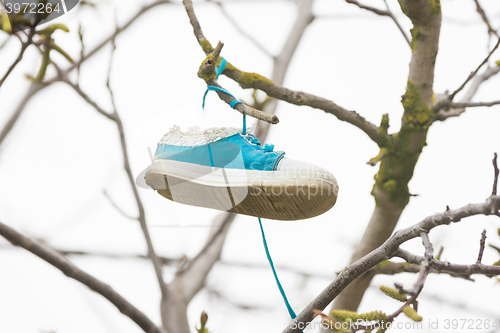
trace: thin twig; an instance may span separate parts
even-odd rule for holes
[[[0,234],[6,239],[13,244],[24,248],[57,268],[69,277],[75,279],[88,287],[92,290],[100,294],[118,308],[118,310],[131,319],[146,332],[164,333],[161,328],[156,325],[142,312],[135,307],[122,296],[115,291],[111,286],[97,279],[93,276],[82,270],[72,263],[61,254],[47,246],[25,236],[6,225],[0,222]]]
[[[452,107],[448,110],[442,110],[448,108],[451,104],[455,104],[449,100],[447,95],[444,95],[435,105],[433,109],[435,116],[435,120],[443,121],[451,117],[456,117],[462,114],[466,110],[467,104],[463,107]],[[486,81],[500,72],[500,66],[493,66],[488,68],[481,74],[476,76],[473,80],[471,84],[463,98],[456,104],[461,105],[458,103],[469,103],[477,92],[480,86]]]
[[[241,71],[234,66],[228,63],[222,74],[227,76],[239,83],[242,87],[258,89],[265,92],[269,96],[282,100],[295,105],[305,105],[313,108],[320,109],[335,116],[340,120],[345,121],[357,127],[367,134],[374,142],[379,143],[383,138],[384,134],[380,133],[377,126],[371,123],[354,111],[347,110],[327,99],[303,92],[299,91],[294,91],[275,84],[271,81],[255,73],[249,73]],[[213,50],[212,46],[207,41],[202,31],[198,20],[195,14],[191,0],[183,0],[184,5],[192,26],[195,36],[202,47],[206,54],[210,54]],[[250,82],[242,79],[243,75],[258,78]],[[235,107],[239,112],[242,104],[238,104]],[[225,98],[229,100],[225,94]]]
[[[84,58],[85,46],[83,38],[83,28],[81,24],[80,23],[78,32],[81,46],[80,54],[80,58],[83,59]],[[76,84],[79,85],[80,81],[81,71],[81,66],[82,64],[83,63],[79,62],[76,68],[77,74]]]
[[[0,146],[16,123],[28,102],[40,91],[44,88],[52,84],[52,83],[60,81],[60,77],[55,77],[41,82],[36,82],[30,85],[30,87],[24,96],[14,112],[0,133]],[[83,56],[76,62],[64,71],[68,74],[94,55],[111,41],[128,28],[134,22],[145,13],[156,6],[173,2],[170,0],[158,0],[144,7],[137,13],[111,36],[106,39],[94,48],[88,53]]]
[[[433,246],[429,238],[428,233],[423,231],[420,235],[423,244],[425,248],[425,254],[424,258],[420,264],[420,268],[419,273],[417,280],[414,284],[412,289],[407,291],[405,289],[404,293],[410,295],[406,302],[399,308],[395,312],[388,316],[388,321],[392,322],[395,317],[402,313],[405,307],[415,302],[420,294],[424,286],[427,277],[430,271],[430,263],[433,258]]]
[[[399,30],[402,34],[408,45],[411,47],[411,41],[409,37],[403,28],[400,24],[395,16],[390,9],[390,8],[387,3],[386,0],[384,0],[387,10],[383,10],[373,7],[365,5],[362,4],[357,1],[353,0],[346,0],[347,3],[353,4],[362,9],[370,11],[380,16],[386,16],[391,18],[396,25]]]
[[[137,221],[139,219],[136,217],[134,217],[124,212],[112,199],[107,192],[107,191],[104,190],[103,193],[104,195],[115,209],[122,215],[127,218],[131,220]]]
[[[215,3],[220,9],[221,12],[224,16],[233,26],[239,33],[247,39],[263,53],[268,56],[272,58],[274,58],[274,56],[260,43],[251,35],[244,30],[238,23],[226,10],[222,3],[218,1],[208,0],[207,1]]]
[[[407,43],[410,47],[411,49],[411,40],[410,38],[399,22],[394,14],[390,9],[386,0],[384,0],[385,6],[386,4],[387,12],[389,13],[389,17],[393,20],[396,25],[405,39]]]
[[[440,248],[438,252],[438,253],[435,258],[438,260],[440,260],[443,252],[444,251],[444,247],[442,246],[440,246]]]
[[[487,63],[491,56],[497,49],[500,45],[500,39],[499,37],[497,42],[493,48],[489,53],[487,56],[481,63],[467,78],[462,85],[453,92],[448,98],[451,102],[453,99],[466,85],[478,72],[482,67],[484,65]]]
[[[117,28],[113,34],[107,38],[88,53],[82,57],[65,71],[69,72],[81,65],[81,64],[96,53],[110,42],[115,39],[121,33],[125,30],[140,17],[145,13],[151,9],[159,5],[173,3],[173,0],[158,0],[143,7],[130,19],[122,26]]]
[[[476,5],[476,10],[479,14],[486,25],[488,29],[488,34],[493,34],[498,37],[500,37],[497,31],[493,29],[487,16],[485,12],[480,4],[478,0],[474,0]]]
[[[198,254],[193,259],[189,261],[176,272],[176,275],[172,284],[182,286],[182,294],[185,299],[190,300],[194,297],[199,290],[203,287],[206,277],[209,273],[215,262],[219,260],[220,254],[228,231],[236,215],[228,212],[219,216],[213,227],[212,233],[207,240],[205,244]]]
[[[247,115],[256,119],[264,121],[271,124],[279,124],[279,118],[275,115],[266,113],[249,106],[244,103],[239,103],[234,106],[234,109],[244,115]],[[217,91],[216,92],[220,99],[229,104],[237,99],[223,92]],[[211,79],[207,81],[207,85],[213,86],[224,89],[218,82],[216,79]]]
[[[465,102],[449,103],[448,105],[444,105],[447,107],[454,108],[458,108],[477,107],[489,107],[493,106],[498,105],[500,104],[500,100],[495,100],[497,101],[485,102]]]
[[[123,125],[117,111],[112,90],[109,84],[109,76],[107,82],[108,87],[112,101],[112,104],[114,109],[112,113],[107,112],[102,108],[87,95],[83,92],[81,88],[70,80],[65,72],[60,72],[58,79],[61,81],[66,83],[70,86],[102,115],[115,122],[118,128],[124,165],[124,168],[135,198],[139,213],[138,220],[146,240],[148,248],[148,255],[152,262],[163,297],[167,294],[167,288],[163,278],[161,267],[161,261],[155,253],[151,238],[147,226],[144,208],[135,184],[130,165],[125,137]],[[111,72],[111,69],[108,70],[108,76]],[[112,60],[110,58],[110,65],[112,64]],[[110,41],[114,44],[114,40]],[[112,51],[111,58],[113,53]]]
[[[374,7],[364,5],[355,0],[346,0],[347,3],[353,4],[362,9],[370,11],[378,15],[383,16],[390,16],[389,11],[385,11]]]
[[[0,81],[0,88],[12,72],[14,69],[20,62],[23,58],[24,54],[26,50],[33,42],[33,38],[35,29],[33,28],[32,27],[27,35],[27,40],[26,42],[22,42],[20,51],[18,56],[14,62],[9,68]]]
[[[115,41],[115,37],[111,41],[113,47],[110,56],[107,81],[106,85],[110,94],[113,109],[112,118],[118,127],[124,166],[130,185],[132,189],[139,213],[138,219],[146,241],[148,249],[148,256],[151,260],[154,268],[161,292],[163,297],[166,297],[167,293],[167,287],[163,277],[161,262],[154,249],[147,225],[145,211],[134,180],[131,169],[123,125],[117,110],[114,97],[114,94],[110,84],[110,77],[112,69],[113,59],[114,52],[116,48]],[[119,29],[117,26],[114,36],[116,36]]]
[[[500,207],[500,196],[492,196],[483,203],[475,204],[470,204],[461,208],[447,211],[430,216],[414,226],[396,231],[385,243],[359,260],[348,266],[310,303],[300,313],[282,333],[298,333],[302,331],[300,327],[305,327],[314,317],[313,310],[322,310],[343,290],[354,280],[382,261],[387,260],[398,253],[401,244],[411,239],[421,236],[421,232],[427,232],[436,227],[442,225],[447,225],[453,222],[457,222],[464,218],[480,214],[489,215],[493,215],[495,210]],[[481,274],[500,271],[500,266],[475,265],[469,274]]]
[[[481,264],[484,251],[485,247],[486,235],[486,231],[484,228],[483,231],[481,235],[480,244],[480,246],[477,261],[476,259],[476,264]]]

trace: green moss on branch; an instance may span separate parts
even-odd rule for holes
[[[421,36],[419,33],[419,27],[415,25],[410,31],[412,37],[411,44],[411,48],[412,52],[414,52],[417,46],[417,38],[418,40]]]
[[[429,127],[433,121],[433,111],[422,102],[419,88],[413,82],[408,81],[406,93],[402,96],[402,104],[404,109],[404,113],[400,132],[391,136],[392,140],[385,146],[384,155],[382,156],[379,171],[375,177],[375,182],[373,194],[378,205],[378,191],[388,194],[391,201],[397,203],[402,207],[406,206],[409,200],[410,196],[408,184],[412,177],[416,163],[421,152],[426,143],[426,135]]]

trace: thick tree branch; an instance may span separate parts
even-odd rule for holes
[[[345,288],[355,279],[383,261],[400,254],[399,246],[405,242],[414,238],[421,236],[422,232],[427,233],[435,227],[461,221],[464,218],[476,215],[494,215],[500,208],[500,196],[491,196],[483,203],[471,204],[454,210],[450,210],[427,217],[419,223],[411,227],[397,231],[382,245],[367,255],[348,266],[301,312],[282,333],[299,333],[305,325],[314,319],[314,314],[313,310],[322,310]]]
[[[472,106],[489,106],[491,105],[473,105],[475,104],[482,104],[480,103],[471,103],[472,105],[466,104],[471,102],[473,97],[477,92],[480,86],[486,81],[492,77],[500,72],[500,66],[494,66],[486,69],[482,74],[475,77],[472,82],[466,93],[463,97],[459,103],[454,103],[450,101],[446,95],[434,106],[433,110],[435,114],[435,121],[443,121],[451,117],[456,117],[460,115],[465,112],[467,107]]]
[[[145,332],[165,333],[161,328],[157,326],[142,312],[135,307],[119,294],[110,286],[97,279],[79,268],[69,261],[63,255],[47,246],[41,244],[36,241],[25,236],[6,225],[0,222],[0,234],[6,239],[13,244],[24,248],[52,265],[69,277],[75,279],[88,287],[92,290],[100,294],[107,299],[114,305],[125,315],[134,321]]]
[[[264,91],[267,95],[287,102],[296,105],[304,105],[319,109],[334,115],[340,120],[350,123],[365,132],[374,142],[379,143],[382,135],[378,132],[378,127],[371,123],[354,111],[347,110],[339,106],[327,99],[319,97],[303,92],[288,89],[275,84],[270,80],[258,74],[245,72],[240,70],[232,65],[228,62],[223,74],[229,77],[240,84],[244,88],[252,88]],[[182,0],[192,26],[195,35],[201,47],[208,56],[213,50],[213,48],[206,38],[205,38],[198,20],[195,14],[191,0]]]

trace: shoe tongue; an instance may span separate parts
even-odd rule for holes
[[[170,131],[163,136],[159,143],[170,145],[179,146],[198,146],[205,145],[212,142],[218,141],[225,138],[241,132],[241,129],[224,127],[220,128],[211,128],[201,131],[197,128],[191,128],[185,132],[181,131],[179,126],[174,126]]]

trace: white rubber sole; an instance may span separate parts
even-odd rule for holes
[[[204,207],[241,214],[279,220],[297,220],[317,216],[327,211],[335,204],[338,193],[338,186],[334,176],[320,169],[316,170],[258,171],[254,170],[228,169],[221,169],[189,163],[167,160],[154,160],[151,166],[147,168],[145,179],[146,183],[160,194],[170,200],[190,205]]]

